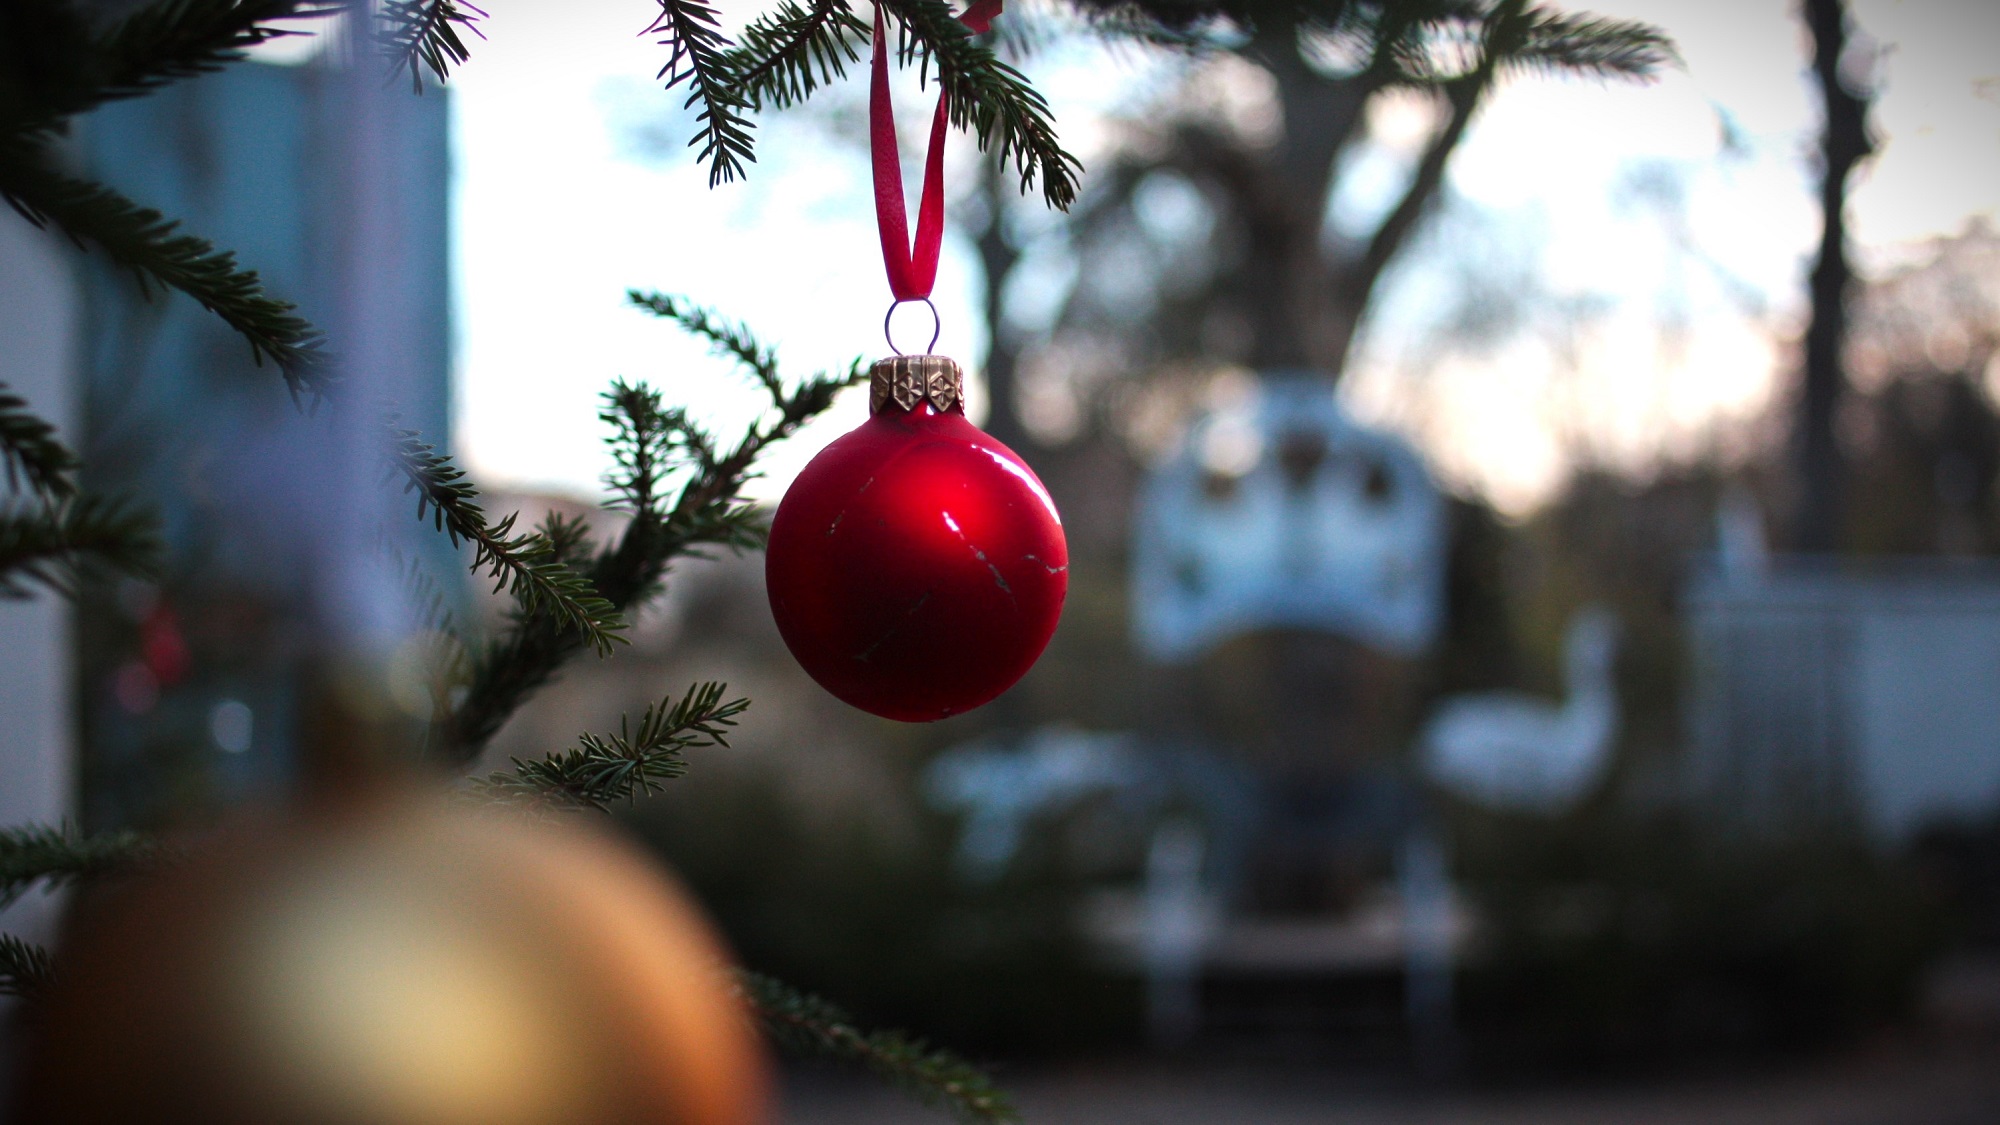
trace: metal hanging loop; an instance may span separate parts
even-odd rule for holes
[[[902,299],[894,300],[885,314],[884,323],[884,331],[885,341],[895,355],[900,356],[907,354],[897,347],[894,341],[891,326],[895,311],[902,305],[908,303],[921,303],[930,311],[933,319],[933,332],[923,354],[927,355],[934,354],[936,345],[941,333],[941,317],[929,297]]]

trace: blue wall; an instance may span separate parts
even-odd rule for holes
[[[354,482],[353,432],[293,403],[276,368],[253,365],[247,344],[214,316],[180,294],[145,298],[133,278],[89,253],[81,353],[86,474],[92,487],[134,496],[161,512],[170,548],[170,571],[156,589],[133,584],[83,611],[81,638],[85,752],[84,815],[97,825],[154,821],[284,779],[291,767],[293,701],[328,566],[328,481]],[[416,98],[401,84],[384,87],[378,74],[251,63],[108,106],[83,123],[76,148],[84,171],[227,249],[326,333],[335,356],[364,357],[368,371],[345,370],[359,400],[396,412],[436,444],[449,446],[450,353],[448,99],[439,89]],[[455,595],[464,588],[449,544],[411,519],[401,502],[386,534]],[[249,704],[255,717],[249,750],[227,750],[212,728],[217,706],[230,699]],[[176,637],[193,657],[178,677],[172,651]]]

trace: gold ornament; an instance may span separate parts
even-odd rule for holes
[[[723,951],[687,899],[630,849],[582,828],[395,797],[349,797],[235,826],[191,860],[86,906],[58,958],[58,974],[22,1076],[22,1121],[87,1125],[749,1125],[762,1117],[764,1065],[748,1017],[730,993]]]

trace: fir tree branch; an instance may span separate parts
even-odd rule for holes
[[[161,549],[158,521],[151,513],[128,508],[122,501],[82,495],[55,506],[0,505],[0,599],[15,600],[30,597],[35,583],[70,596],[84,579],[113,572],[145,576],[154,573]]]
[[[1504,69],[1530,70],[1557,75],[1579,75],[1603,78],[1647,79],[1660,69],[1681,62],[1675,46],[1661,30],[1640,22],[1530,8],[1500,27],[1487,48],[1498,56]]]
[[[661,505],[668,476],[672,472],[673,441],[677,425],[684,425],[684,415],[676,415],[663,407],[659,393],[641,384],[629,384],[621,379],[604,396],[607,404],[598,417],[613,430],[607,442],[613,458],[613,467],[603,478],[613,497],[607,507],[657,521],[662,517]]]
[[[85,836],[68,826],[27,825],[0,829],[0,908],[12,903],[39,881],[61,886],[96,877],[144,868],[170,853],[156,841],[131,831]]]
[[[136,8],[96,42],[102,84],[87,101],[62,108],[67,115],[87,110],[106,101],[143,95],[171,82],[218,70],[243,58],[245,50],[271,40],[309,33],[269,26],[276,21],[329,17],[346,7],[342,0],[159,0]]]
[[[589,573],[595,589],[620,611],[641,604],[659,591],[673,562],[712,546],[739,550],[760,547],[764,530],[760,513],[740,497],[760,454],[830,406],[838,391],[867,377],[859,360],[842,372],[817,376],[789,389],[778,374],[775,358],[745,330],[679,298],[631,293],[634,304],[695,330],[750,368],[773,402],[733,446],[723,447],[678,411],[662,409],[658,394],[642,386],[618,384],[606,396],[616,468],[611,477],[616,506],[634,513],[616,543],[598,555]],[[458,761],[469,761],[524,701],[553,677],[581,645],[558,620],[528,613],[475,657],[467,695],[436,742],[441,752]]]
[[[463,633],[452,610],[452,598],[446,589],[429,570],[422,558],[407,553],[385,536],[381,543],[381,548],[397,571],[409,601],[417,607],[417,618],[426,630],[459,645],[463,645]]]
[[[344,8],[344,0],[163,0],[138,7],[96,36],[70,3],[45,0],[16,0],[22,9],[39,8],[34,47],[49,57],[49,65],[39,68],[29,89],[14,98],[0,131],[18,136],[59,131],[67,118],[112,101],[143,95],[168,83],[217,70],[242,58],[245,50],[272,39],[302,34],[299,30],[271,27],[272,22],[328,16]]]
[[[746,971],[736,974],[737,991],[775,1041],[794,1051],[858,1063],[929,1105],[950,1109],[960,1120],[978,1125],[997,1125],[1021,1120],[1009,1100],[982,1070],[954,1055],[896,1031],[864,1031],[854,1026],[851,1016],[831,1003],[763,975]]]
[[[423,94],[422,70],[428,68],[440,84],[446,81],[451,68],[469,60],[469,48],[460,34],[461,29],[484,38],[476,23],[488,14],[473,4],[456,0],[387,0],[377,17],[384,23],[375,38],[391,61],[391,80],[408,70],[413,94]]]
[[[950,94],[950,120],[954,127],[974,129],[983,149],[992,149],[1001,163],[1013,158],[1023,192],[1039,178],[1046,203],[1053,208],[1066,211],[1075,199],[1081,163],[1060,146],[1046,101],[1015,68],[1001,61],[956,18],[944,0],[881,0],[883,7],[900,21],[904,40],[901,51],[904,58],[921,57],[926,67],[935,60],[940,82]]]
[[[495,590],[506,588],[525,613],[544,616],[603,656],[624,639],[617,607],[600,595],[589,579],[566,560],[551,537],[539,533],[513,534],[516,513],[490,524],[476,499],[478,493],[459,468],[423,440],[418,431],[392,427],[394,468],[404,479],[404,494],[416,493],[418,518],[431,517],[434,527],[446,533],[455,546],[466,541],[475,548],[471,569],[485,572],[495,580]]]
[[[715,355],[734,360],[747,369],[775,399],[783,395],[782,383],[775,349],[759,342],[744,324],[729,321],[712,311],[677,296],[629,291],[628,300],[636,306],[675,323],[690,334],[709,342]]]
[[[75,489],[73,477],[79,463],[75,454],[57,439],[52,425],[30,411],[25,400],[10,391],[5,383],[0,383],[0,459],[4,459],[8,489],[18,492],[22,483],[46,500],[60,500],[73,496]]]
[[[1441,84],[1451,114],[1427,145],[1409,185],[1398,202],[1371,237],[1366,249],[1339,281],[1355,302],[1364,299],[1400,248],[1438,190],[1447,163],[1502,68],[1522,65],[1599,74],[1643,77],[1675,59],[1671,43],[1659,32],[1642,24],[1574,17],[1528,7],[1522,0],[1502,0],[1485,17],[1477,65],[1466,76]],[[1563,47],[1558,38],[1574,33],[1575,41]],[[1564,51],[1577,66],[1555,60]]]
[[[784,0],[775,10],[754,20],[742,32],[740,44],[724,55],[736,93],[745,106],[754,110],[785,108],[803,102],[819,88],[847,75],[847,65],[860,63],[860,46],[870,35],[870,25],[856,15],[846,0],[813,0],[809,8],[791,0]]]
[[[514,759],[514,769],[495,772],[473,781],[473,792],[499,802],[548,802],[559,806],[590,807],[606,812],[611,804],[658,791],[661,783],[685,773],[685,751],[710,746],[727,746],[727,731],[749,705],[747,698],[724,701],[725,684],[707,683],[691,688],[676,704],[670,696],[648,707],[634,730],[622,718],[619,733],[610,736],[580,735],[577,747],[533,761]]]
[[[0,995],[32,1000],[45,993],[54,980],[53,960],[47,950],[12,935],[0,934]]]
[[[745,176],[745,162],[754,162],[752,122],[745,116],[743,98],[736,92],[728,54],[732,44],[719,30],[715,9],[703,0],[659,0],[660,12],[644,33],[661,35],[660,44],[670,48],[669,59],[657,75],[670,90],[684,83],[690,89],[683,108],[702,107],[697,117],[702,126],[689,145],[702,145],[696,161],[710,164],[710,187]]]
[[[52,222],[80,245],[87,240],[96,243],[112,261],[131,270],[146,293],[154,284],[182,291],[220,318],[249,342],[253,360],[261,364],[267,357],[276,363],[295,397],[303,392],[316,399],[325,395],[335,382],[318,330],[294,313],[295,306],[268,296],[256,272],[238,269],[233,252],[219,251],[205,239],[177,233],[179,225],[101,185],[63,175],[50,166],[45,148],[0,143],[0,195],[38,227]]]

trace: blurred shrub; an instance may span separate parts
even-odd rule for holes
[[[1057,875],[1056,857],[1027,855],[993,885],[969,885],[952,870],[954,824],[914,801],[884,817],[831,816],[788,793],[775,772],[712,770],[697,783],[643,805],[627,819],[634,830],[673,864],[716,920],[744,964],[835,1001],[869,1025],[902,1028],[963,1051],[1016,1057],[1065,1053],[1133,1040],[1139,1032],[1140,993],[1136,978],[1105,969],[1075,934],[1079,885]]]
[[[1946,932],[1942,904],[1909,864],[1877,854],[1858,838],[1721,838],[1677,813],[1638,814],[1606,802],[1553,822],[1461,810],[1454,825],[1463,878],[1484,913],[1481,954],[1465,976],[1465,1009],[1475,1060],[1485,1069],[1628,1070],[1821,1047],[1883,1025],[1904,1011]]]

